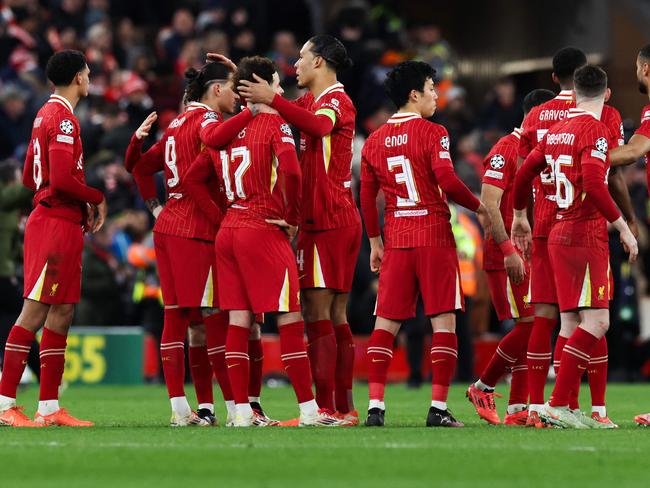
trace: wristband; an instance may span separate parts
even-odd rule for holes
[[[504,255],[504,257],[507,257],[511,255],[516,253],[516,251],[510,239],[508,239],[498,244],[501,251]]]

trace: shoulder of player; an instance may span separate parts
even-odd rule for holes
[[[644,106],[641,112],[641,114],[640,119],[642,123],[649,122],[650,120],[650,104]]]
[[[69,135],[80,130],[80,125],[76,116],[66,108],[58,104],[52,103],[47,103],[38,113],[33,124],[42,126],[54,131]],[[40,117],[42,121],[38,121]]]

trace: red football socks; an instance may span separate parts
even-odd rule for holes
[[[304,323],[301,321],[279,326],[281,349],[281,359],[295,392],[298,403],[304,403],[313,400],[314,396],[312,390],[312,381],[309,361],[304,341]],[[323,408],[320,404],[319,407]]]
[[[382,329],[375,329],[372,334],[368,342],[367,354],[368,368],[369,400],[384,401],[384,392],[387,379],[387,375],[393,355],[393,347],[395,336],[391,333]]]
[[[4,359],[0,384],[0,395],[12,398],[16,398],[17,388],[25,368],[27,357],[35,337],[33,333],[26,329],[18,325],[14,325],[11,330],[7,339],[4,355]]]
[[[213,373],[208,355],[207,346],[189,346],[189,360],[190,370],[197,398],[198,404],[214,404],[212,383]]]
[[[262,339],[249,339],[248,344],[248,352],[250,360],[250,374],[248,390],[248,397],[260,397],[263,377],[263,361],[264,357]]]
[[[565,345],[569,338],[559,335],[557,338],[554,350],[553,357],[553,365],[556,378],[559,373],[560,368],[563,349]]]
[[[346,413],[354,410],[353,395],[352,396],[354,362],[355,356],[355,346],[352,333],[349,324],[343,323],[334,326],[337,349],[335,387],[335,404],[337,412]]]
[[[457,360],[457,337],[455,333],[449,332],[434,332],[432,338],[431,350],[432,386],[432,401],[446,402],[448,394],[449,386],[455,371]]]
[[[480,377],[481,382],[487,385],[494,387],[499,380],[506,372],[507,368],[512,368],[520,357],[525,357],[530,334],[532,327],[532,323],[528,322],[518,322],[510,332],[503,337],[499,344],[488,365]]]
[[[556,382],[550,402],[551,406],[569,406],[570,395],[572,391],[576,386],[588,365],[591,353],[599,339],[580,327],[579,326],[569,339],[563,349],[561,360],[561,367]]]
[[[557,320],[540,317],[535,317],[531,333],[528,344],[527,355],[527,362],[528,384],[530,399],[530,404],[540,405],[545,402],[544,390],[549,371],[552,354],[551,349],[551,341],[554,330],[556,326]]]
[[[590,361],[587,370],[591,394],[592,403],[592,407],[604,407],[607,383],[608,365],[608,347],[606,337],[602,337],[592,351]]]
[[[527,403],[529,392],[528,369],[526,356],[522,354],[517,360],[512,368],[511,373],[512,374],[509,400],[508,405],[526,405]]]
[[[320,408],[324,408],[332,412],[334,411],[334,395],[336,371],[337,344],[332,323],[328,320],[322,320],[306,324],[306,330],[308,341],[308,345],[307,350],[311,367],[311,372],[314,380],[316,395],[316,401]]]
[[[44,328],[41,340],[40,349],[40,364],[41,368],[39,401],[58,400],[58,394],[64,370],[65,362],[65,352],[67,341],[67,334],[59,334],[47,328]]]
[[[249,365],[248,344],[248,338],[250,334],[250,329],[230,324],[228,328],[228,333],[226,341],[226,350],[225,357],[228,374],[233,395],[236,404],[248,404]]]
[[[182,397],[185,396],[184,386],[185,366],[185,360],[184,345],[189,323],[189,315],[187,309],[179,308],[166,308],[164,311],[164,324],[160,347],[163,371],[168,392],[170,398]]]
[[[208,350],[208,354],[213,372],[221,389],[224,401],[232,401],[233,399],[225,356],[229,317],[228,312],[221,312],[207,316],[204,320],[206,328],[206,338]]]

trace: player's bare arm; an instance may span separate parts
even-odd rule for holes
[[[516,252],[508,235],[500,210],[500,204],[503,191],[501,188],[486,183],[482,185],[481,200],[485,207],[491,223],[490,228],[490,232],[496,242],[500,247],[504,255],[504,264],[509,277],[516,285],[523,281],[525,273],[524,262]]]
[[[644,136],[639,134],[635,134],[630,139],[627,144],[612,149],[609,154],[611,167],[617,167],[632,164],[649,152],[650,152],[650,138]]]
[[[610,170],[608,177],[608,184],[609,192],[621,212],[634,236],[638,238],[639,232],[636,218],[627,186],[621,172],[613,170]]]

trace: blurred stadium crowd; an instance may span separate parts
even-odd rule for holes
[[[75,323],[87,325],[142,325],[156,336],[163,323],[151,232],[153,222],[122,163],[132,133],[152,110],[159,111],[158,130],[163,130],[180,110],[184,69],[203,65],[206,51],[222,53],[236,61],[249,54],[264,54],[275,60],[288,98],[298,95],[294,66],[301,44],[313,33],[320,2],[305,0],[270,2],[255,0],[197,0],[189,2],[82,0],[9,0],[0,3],[0,296],[3,324],[13,321],[21,306],[21,236],[32,195],[20,185],[20,173],[35,114],[50,93],[43,71],[47,59],[55,50],[71,48],[85,52],[91,68],[91,96],[81,102],[75,112],[81,124],[87,182],[105,192],[110,220],[100,233],[87,236],[84,254],[82,299],[76,311]],[[355,65],[340,77],[358,110],[354,172],[358,182],[359,153],[366,136],[385,121],[394,112],[381,88],[386,71],[404,59],[419,59],[432,64],[440,76],[438,89],[441,96],[435,120],[449,129],[456,171],[474,192],[480,193],[483,157],[495,141],[522,121],[521,97],[514,79],[499,79],[481,103],[469,103],[465,89],[458,84],[453,46],[443,39],[438,25],[402,19],[386,6],[394,2],[342,2],[349,6],[339,9],[326,31],[342,39]],[[633,271],[621,258],[618,242],[613,242],[612,262],[617,290],[612,310],[613,327],[610,333],[610,369],[613,379],[639,379],[642,375],[650,377],[650,347],[640,341],[638,295],[645,295],[645,279],[649,276],[647,196],[643,166],[626,168],[626,175],[642,230],[641,264]],[[461,362],[458,377],[471,379],[471,339],[504,332],[511,324],[499,324],[492,312],[485,279],[481,270],[481,236],[479,226],[461,211],[452,217],[463,274],[463,287],[470,303],[460,322]],[[371,332],[377,279],[369,272],[367,240],[359,257],[349,311],[350,324],[356,333],[365,334]],[[411,345],[412,382],[417,384],[423,337],[429,328],[423,317],[409,322],[404,331]]]

